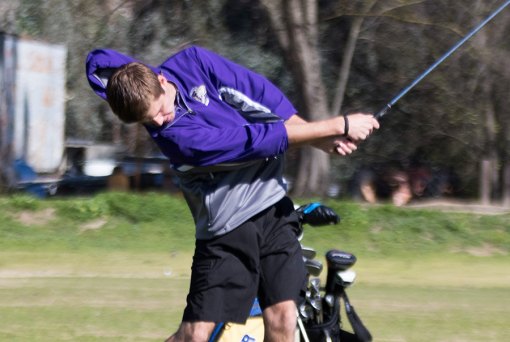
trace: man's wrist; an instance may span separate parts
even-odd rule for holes
[[[344,120],[344,130],[343,137],[347,137],[349,133],[349,120],[347,115],[345,115],[343,116]]]

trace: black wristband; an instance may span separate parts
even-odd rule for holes
[[[349,130],[349,121],[347,115],[342,116],[344,117],[344,132],[343,136],[346,137],[348,136]]]

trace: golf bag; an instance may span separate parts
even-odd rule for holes
[[[309,275],[317,277],[311,280],[307,286],[306,295],[298,310],[298,327],[296,331],[295,342],[369,342],[373,339],[363,324],[350,303],[344,290],[354,282],[355,272],[351,271],[342,273],[350,268],[356,262],[356,257],[349,253],[331,249],[325,256],[328,263],[328,282],[325,289],[320,287],[320,281],[318,277],[322,270],[322,263],[314,259],[316,253],[313,249],[302,246],[303,258]],[[257,298],[253,305],[248,319],[245,324],[226,323],[218,323],[210,337],[209,342],[253,342],[264,341],[264,328],[261,310]],[[308,224],[312,226],[318,226],[338,223],[341,219],[333,210],[319,203],[310,203],[296,209],[301,224]],[[345,311],[354,333],[342,330],[340,310],[342,301],[345,306]],[[302,238],[303,232],[301,228],[298,239]],[[324,296],[322,292],[327,292]]]
[[[245,324],[229,323],[231,322],[222,323],[218,323],[210,337],[209,342],[252,342],[263,341],[264,335],[264,328],[261,309],[257,299],[255,299],[248,318]]]
[[[304,342],[308,341],[313,342],[368,342],[372,341],[372,337],[370,333],[363,324],[350,302],[344,291],[341,297],[345,307],[345,311],[354,333],[341,329],[340,301],[336,301],[333,310],[324,314],[324,321],[322,324],[310,323],[304,325],[305,332],[297,332],[296,341]],[[260,307],[256,299],[249,316],[245,324],[227,323],[218,323],[211,337],[209,342],[252,342],[263,341],[264,335],[264,327]]]
[[[344,291],[340,297],[345,306],[345,311],[351,326],[354,333],[342,329],[342,325],[340,311],[341,301],[336,299],[333,311],[324,313],[324,321],[321,325],[314,322],[304,325],[308,341],[313,342],[368,342],[372,341],[372,336],[355,311]],[[306,342],[305,337],[301,334],[300,342]]]
[[[340,337],[341,332],[340,325],[340,320],[339,303],[336,303],[334,309],[331,313],[324,315],[324,320],[322,324],[312,323],[308,323],[304,325],[306,334],[309,341],[326,342],[326,341],[337,342],[342,341]],[[302,333],[301,335],[300,342],[306,342],[306,339]]]

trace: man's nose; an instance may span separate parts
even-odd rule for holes
[[[152,121],[152,124],[157,126],[161,126],[162,124],[163,119],[161,115],[157,115],[159,116],[154,117]]]

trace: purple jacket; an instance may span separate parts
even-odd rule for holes
[[[283,154],[289,145],[284,122],[297,111],[279,89],[263,77],[211,52],[199,47],[190,47],[170,57],[159,67],[150,67],[156,73],[161,73],[178,87],[175,119],[167,125],[157,128],[146,126],[147,131],[170,161],[179,179],[179,183],[195,221],[197,239],[209,239],[233,230],[248,219],[277,202],[285,196],[287,188],[283,176]],[[87,58],[86,71],[90,85],[99,96],[105,99],[105,88],[111,71],[135,59],[111,50],[93,50]]]
[[[158,67],[150,67],[157,73],[161,73],[178,88],[179,100],[184,108],[172,123],[160,128],[147,127],[148,132],[175,168],[185,165],[198,166],[206,166],[224,163],[239,162],[270,157],[281,154],[289,147],[283,121],[298,112],[280,90],[265,78],[218,55],[200,47],[192,46],[170,57]],[[99,96],[105,99],[105,82],[98,76],[101,72],[113,69],[136,60],[112,50],[100,49],[91,52],[87,58],[86,71],[90,85]]]

